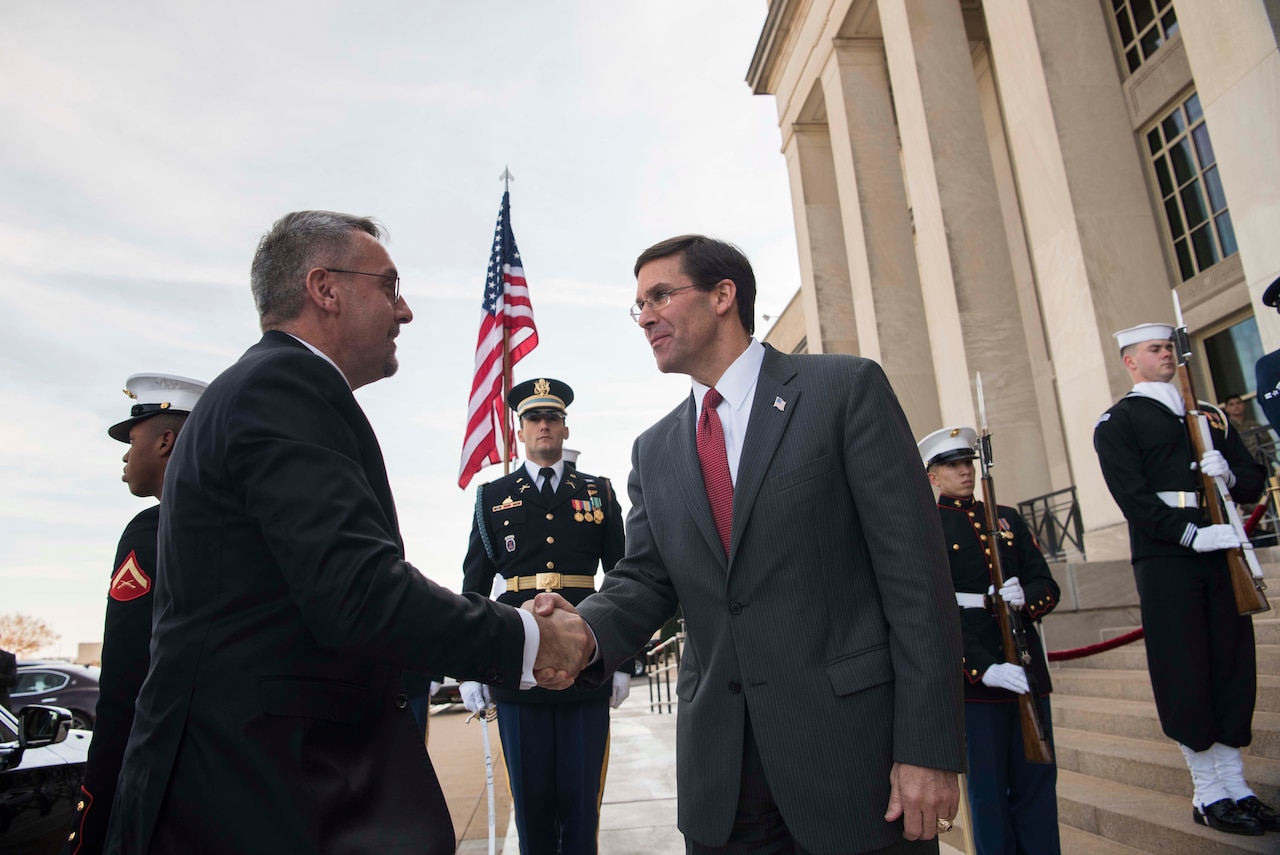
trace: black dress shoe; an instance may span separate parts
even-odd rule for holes
[[[1266,831],[1280,832],[1280,814],[1266,804],[1261,802],[1255,795],[1238,801],[1237,805],[1261,824]]]
[[[1207,826],[1213,829],[1227,833],[1256,836],[1265,834],[1265,830],[1261,822],[1229,798],[1225,798],[1204,807],[1203,811],[1193,805],[1193,820],[1198,824]]]

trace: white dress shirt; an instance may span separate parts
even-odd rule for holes
[[[539,471],[544,467],[527,459],[523,465],[527,473],[540,492],[542,488],[542,477]],[[562,458],[550,467],[554,472],[551,482],[552,492],[556,491],[561,482],[565,465]]]

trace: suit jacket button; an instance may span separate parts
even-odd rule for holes
[[[395,703],[397,707],[403,709],[408,705],[408,697],[404,694],[399,694],[395,699]]]
[[[735,681],[731,681],[728,685],[729,691],[733,694],[739,694],[742,688],[740,684]]]
[[[736,602],[732,602],[729,606],[729,610],[731,614],[735,615],[739,615],[742,611],[742,607],[740,603]]]

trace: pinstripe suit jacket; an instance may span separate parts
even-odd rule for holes
[[[768,347],[758,380],[735,486],[731,548],[726,561],[705,493],[695,445],[695,409],[692,396],[638,438],[633,447],[626,553],[599,591],[578,606],[596,634],[601,658],[581,679],[603,680],[682,604],[688,633],[679,679],[678,756],[679,828],[703,845],[724,845],[733,826],[747,710],[772,794],[788,827],[801,846],[814,853],[868,851],[901,842],[902,824],[884,822],[892,762],[961,771],[965,768],[960,631],[937,511],[908,424],[879,365],[850,355],[784,355]]]

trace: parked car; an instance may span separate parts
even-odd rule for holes
[[[72,713],[72,729],[93,730],[99,691],[100,668],[55,661],[19,662],[17,681],[10,694],[10,705],[14,712],[29,704],[46,704],[66,708]]]
[[[72,714],[65,709],[40,705],[28,706],[16,717],[0,705],[0,855],[55,855],[65,843],[79,795],[92,734],[86,731],[70,729]]]

